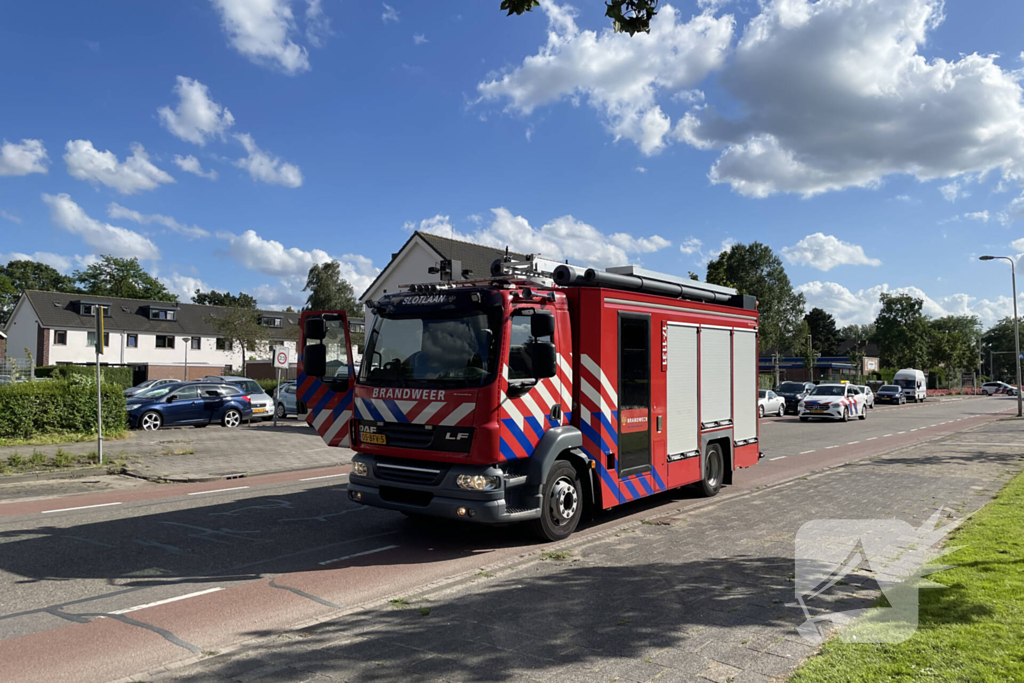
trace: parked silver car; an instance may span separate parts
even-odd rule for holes
[[[776,415],[780,417],[785,416],[785,411],[786,401],[784,397],[777,395],[773,390],[759,390],[758,410],[760,418],[766,415]]]
[[[866,385],[862,385],[864,386],[859,386],[860,389],[865,396],[865,408],[869,408],[873,409],[875,406],[875,397],[874,393],[870,387]]]
[[[181,382],[183,380],[171,379],[150,379],[152,380],[147,380],[133,387],[124,390],[124,396],[129,397],[134,396],[143,391],[163,385]]]
[[[296,383],[293,379],[281,383],[275,391],[274,397],[276,414],[279,419],[282,419],[289,415],[295,415],[297,412],[296,389]]]

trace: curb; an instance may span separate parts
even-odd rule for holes
[[[155,483],[164,484],[199,483],[222,480],[233,480],[257,476],[261,476],[345,466],[351,461],[310,466],[306,465],[299,467],[290,467],[254,472],[247,471],[219,474],[181,475],[163,475],[149,474],[126,468],[119,473],[123,475],[141,479]]]

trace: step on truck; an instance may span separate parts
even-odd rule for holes
[[[740,470],[759,461],[758,376],[758,316],[755,298],[732,289],[627,266],[602,270],[586,269],[530,256],[524,260],[497,259],[488,278],[407,286],[370,304],[374,317],[357,374],[345,314],[339,311],[305,312],[302,317],[297,396],[307,410],[306,419],[328,445],[355,449],[347,496],[356,503],[400,511],[411,516],[430,516],[482,523],[529,522],[544,540],[560,540],[572,534],[583,515],[694,483],[705,496],[712,496]],[[440,265],[441,274],[461,271],[449,263]]]

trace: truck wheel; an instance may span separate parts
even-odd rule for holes
[[[540,518],[532,522],[534,533],[545,541],[557,541],[567,538],[576,528],[582,516],[583,506],[582,489],[577,472],[571,464],[562,459],[554,463],[542,488],[542,505]]]
[[[704,459],[704,470],[701,484],[701,488],[704,496],[709,497],[715,496],[719,491],[722,485],[724,470],[724,459],[720,448],[716,443],[709,446]]]

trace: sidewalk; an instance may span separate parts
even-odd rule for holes
[[[316,432],[303,422],[289,418],[279,421],[277,428],[270,422],[257,422],[230,430],[213,424],[206,428],[174,427],[152,432],[132,430],[125,439],[104,442],[105,461],[127,460],[130,474],[158,481],[185,481],[218,478],[237,474],[256,475],[288,470],[308,469],[346,463],[351,460],[352,450],[328,447]],[[0,448],[0,460],[16,453],[28,458],[33,452],[44,453],[49,459],[60,449],[72,454],[87,454],[96,452],[96,441],[78,443]],[[48,470],[29,477],[22,475],[0,477],[0,484],[17,481],[17,477],[46,479],[66,475],[59,470]],[[106,469],[81,469],[82,476],[91,476],[101,473]]]
[[[901,519],[917,527],[943,505],[957,518],[978,509],[995,495],[1008,478],[1024,468],[1024,422],[1004,419],[967,432],[737,496],[706,501],[684,492],[678,504],[665,503],[662,517],[619,526],[587,539],[543,546],[511,566],[487,567],[388,603],[349,607],[342,616],[299,631],[253,633],[254,641],[245,647],[145,680],[293,682],[375,681],[615,681],[671,683],[678,681],[757,682],[785,679],[815,648],[794,631],[805,618],[800,610],[785,606],[794,601],[794,538],[802,523],[815,519]],[[819,610],[847,610],[871,605],[880,593],[870,574],[859,569],[815,602]]]

